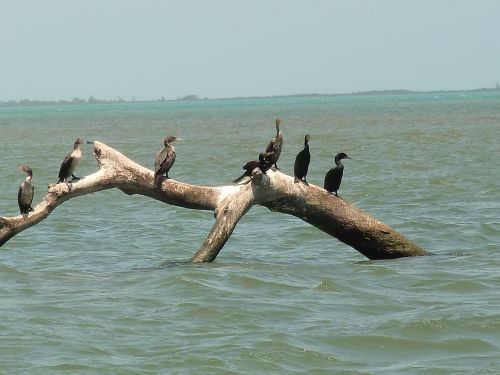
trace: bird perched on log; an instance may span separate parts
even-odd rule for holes
[[[310,157],[311,159],[308,143],[310,139],[310,135],[306,135],[304,139],[304,148],[297,154],[294,165],[294,175],[298,180],[302,180],[306,182],[306,176],[308,172],[308,168],[310,163]]]
[[[59,178],[58,183],[67,182],[68,177],[72,177],[72,181],[79,178],[74,175],[75,170],[79,163],[81,158],[81,150],[80,146],[84,143],[82,138],[78,138],[74,143],[74,148],[72,152],[67,155],[61,165],[59,173]]]
[[[28,214],[28,212],[33,211],[31,204],[33,200],[34,194],[34,187],[32,183],[33,172],[31,168],[26,166],[19,166],[18,170],[26,173],[27,177],[25,179],[20,185],[18,192],[18,203],[21,214]]]
[[[175,161],[176,155],[174,146],[170,144],[178,139],[174,136],[167,136],[164,141],[164,148],[160,150],[157,154],[156,159],[154,165],[155,176],[154,181],[154,186],[157,188],[161,187],[163,174],[167,179],[169,178],[168,173]]]
[[[264,174],[271,168],[272,164],[269,159],[272,157],[272,153],[266,152],[259,154],[259,160],[253,160],[246,163],[242,168],[245,172],[239,177],[232,182],[234,183],[238,183],[242,180],[247,176],[252,177],[252,172],[255,168],[259,168]]]
[[[283,142],[283,134],[280,130],[280,126],[281,120],[280,118],[276,118],[275,124],[276,126],[276,136],[272,138],[272,139],[269,143],[266,148],[266,152],[273,153],[273,154],[270,158],[271,164],[274,164],[275,168],[278,169],[277,164],[277,162],[280,156],[282,148]]]
[[[341,160],[344,159],[351,159],[348,155],[342,152],[335,155],[335,162],[336,166],[330,169],[325,176],[324,183],[324,188],[331,193],[333,193],[338,196],[337,192],[340,186],[343,175],[344,166]]]

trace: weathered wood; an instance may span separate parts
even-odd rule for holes
[[[370,259],[387,259],[408,256],[429,255],[426,251],[387,225],[377,220],[355,206],[317,186],[309,184],[303,193],[296,190],[290,190],[288,195],[279,199],[263,203],[263,205],[274,211],[285,213],[295,216],[311,224],[357,250]]]
[[[209,234],[198,251],[195,253],[191,259],[192,262],[210,262],[214,260],[224,245],[231,235],[236,225],[244,214],[250,209],[253,204],[254,198],[249,189],[242,188],[234,192],[221,201],[214,213],[215,218],[215,222]]]
[[[339,198],[312,184],[306,184],[278,171],[269,171],[264,175],[257,168],[253,174],[251,182],[242,185],[213,187],[192,185],[169,179],[164,180],[160,189],[153,187],[154,172],[134,162],[107,145],[96,141],[94,145],[94,154],[100,170],[73,183],[50,184],[47,193],[28,215],[0,218],[0,246],[17,234],[45,219],[56,207],[69,199],[107,189],[117,188],[128,194],[140,194],[169,204],[192,209],[211,210],[215,212],[215,222],[211,231],[200,248],[192,257],[191,262],[210,262],[214,260],[230,236],[241,217],[255,204],[261,204],[272,210],[296,216],[354,248],[370,259],[381,259],[430,254],[385,224],[373,218],[355,206]]]

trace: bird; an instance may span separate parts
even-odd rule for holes
[[[336,166],[332,168],[326,173],[324,181],[324,187],[328,192],[333,193],[338,196],[337,192],[340,186],[343,174],[344,166],[341,160],[344,159],[351,159],[348,155],[342,152],[335,155],[335,162]]]
[[[307,175],[311,157],[308,143],[310,139],[310,135],[305,135],[304,142],[304,148],[297,154],[294,165],[294,175],[298,180],[302,180],[306,182],[306,175]]]
[[[72,179],[80,179],[74,175],[74,172],[81,159],[81,149],[80,147],[84,142],[82,138],[78,138],[74,143],[74,147],[73,151],[66,156],[60,167],[59,174],[59,178],[58,183],[67,182],[68,177],[72,177]]]
[[[175,149],[170,143],[176,141],[178,137],[172,136],[167,136],[164,141],[164,148],[160,150],[157,154],[154,166],[155,175],[154,180],[154,186],[157,188],[161,187],[163,174],[167,179],[169,178],[168,173],[175,161],[176,156]]]
[[[33,211],[31,204],[33,200],[34,192],[34,186],[32,182],[33,173],[31,168],[23,165],[18,168],[19,171],[26,172],[27,176],[24,181],[20,184],[18,192],[18,203],[21,214],[27,214],[31,211]]]
[[[282,148],[283,142],[283,134],[280,130],[280,126],[281,120],[280,118],[276,118],[275,122],[276,128],[276,136],[272,138],[272,139],[267,146],[265,152],[270,152],[274,153],[269,157],[272,165],[274,164],[275,168],[278,169],[277,164],[277,162],[280,156]]]
[[[242,180],[247,176],[252,177],[252,172],[255,168],[259,168],[264,174],[270,169],[272,164],[269,159],[272,155],[272,153],[267,152],[259,154],[259,160],[253,160],[246,163],[242,168],[245,172],[239,177],[234,180],[233,179],[233,183],[238,183]]]

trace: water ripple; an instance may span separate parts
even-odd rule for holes
[[[166,132],[178,134],[183,138],[171,176],[186,182],[217,185],[229,182],[240,173],[242,163],[255,157],[272,135],[274,117],[281,116],[286,143],[279,167],[289,174],[305,132],[311,134],[312,161],[307,180],[320,186],[336,152],[344,151],[354,158],[346,166],[340,194],[435,254],[435,256],[371,262],[355,251],[296,218],[255,207],[243,217],[214,264],[193,265],[187,262],[208,234],[213,222],[212,213],[186,210],[112,190],[70,200],[59,207],[45,221],[11,239],[0,251],[0,372],[39,374],[67,373],[140,374],[146,373],[277,374],[446,374],[499,373],[500,325],[499,224],[500,192],[493,167],[500,156],[499,140],[500,102],[498,94],[468,93],[463,97],[449,93],[437,99],[432,95],[263,99],[115,105],[24,108],[0,108],[4,143],[0,149],[3,170],[0,182],[0,213],[17,214],[16,192],[20,177],[15,168],[24,158],[22,140],[37,134],[37,146],[29,162],[36,172],[36,200],[40,199],[48,182],[54,182],[60,163],[76,135],[105,141],[149,168]],[[79,170],[84,176],[97,170],[90,148],[86,148]]]

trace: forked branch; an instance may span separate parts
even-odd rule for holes
[[[241,217],[255,204],[261,204],[274,211],[294,215],[351,246],[370,259],[381,259],[430,254],[388,226],[365,213],[353,205],[312,184],[306,184],[278,171],[269,171],[265,175],[256,168],[250,182],[242,185],[213,187],[187,184],[170,179],[164,180],[160,189],[153,187],[154,175],[152,171],[134,162],[107,145],[96,141],[94,145],[94,154],[100,170],[71,184],[62,183],[49,185],[47,192],[39,204],[27,215],[20,215],[12,217],[0,217],[0,246],[17,234],[43,220],[59,205],[72,198],[116,187],[127,194],[140,194],[169,204],[192,209],[211,210],[215,213],[215,222],[211,231],[200,248],[191,259],[194,262],[210,262],[214,260],[230,236]]]

